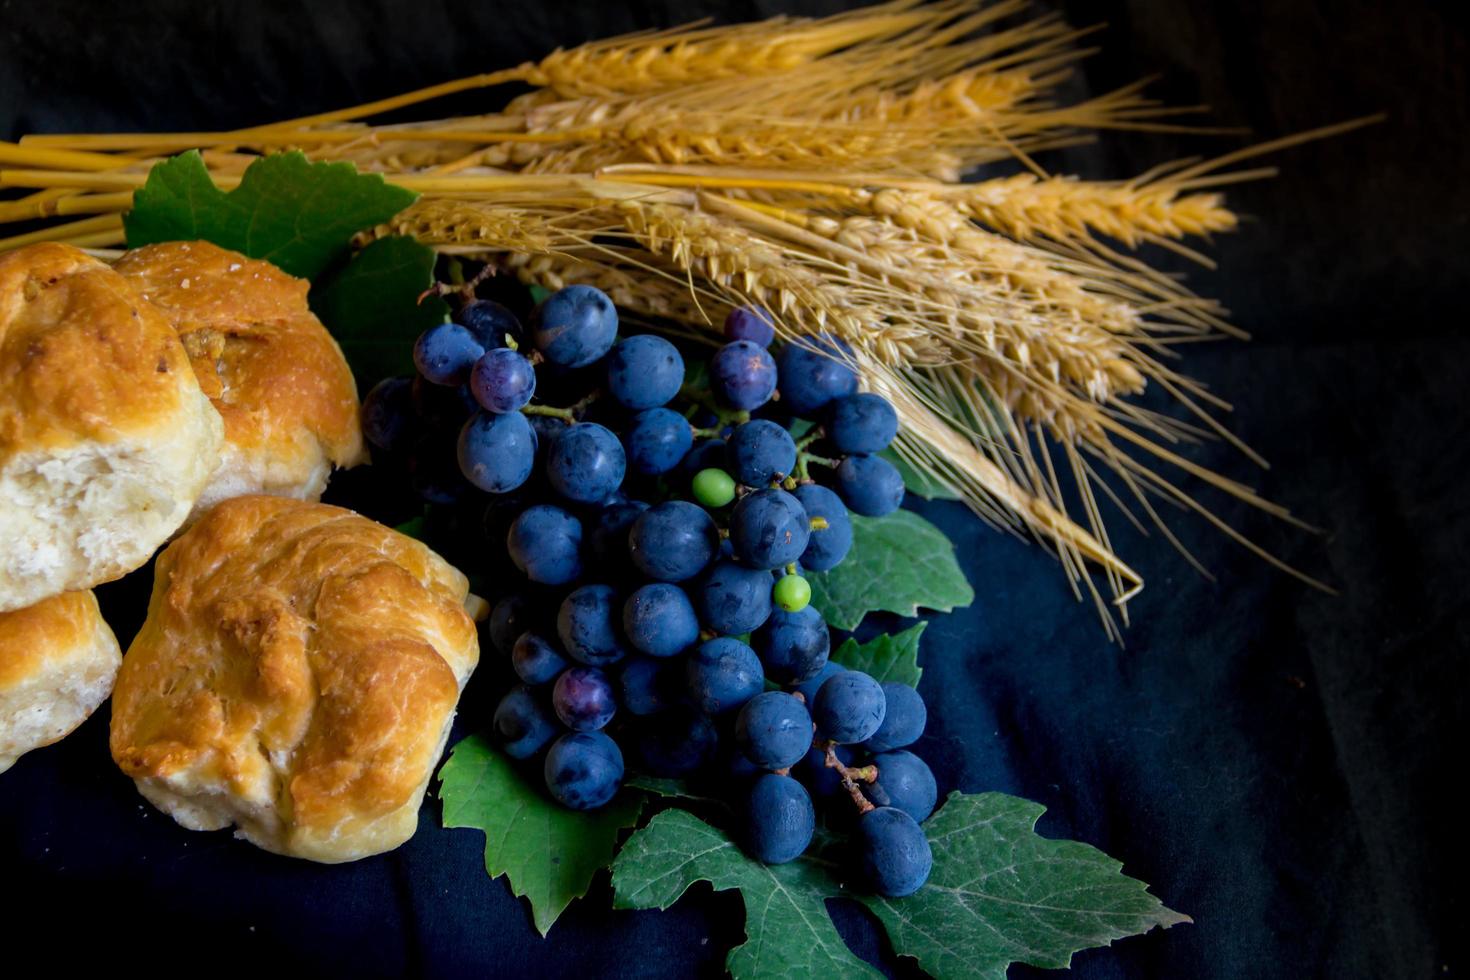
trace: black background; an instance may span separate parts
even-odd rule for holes
[[[917,505],[954,538],[979,596],[973,608],[933,620],[923,650],[932,726],[921,747],[946,788],[1006,790],[1046,804],[1041,830],[1099,845],[1194,923],[1076,956],[1083,977],[1453,976],[1465,963],[1448,938],[1467,910],[1453,886],[1465,854],[1450,796],[1463,777],[1470,537],[1467,273],[1467,46],[1463,3],[1141,0],[1060,5],[1074,24],[1109,23],[1075,85],[1077,95],[1157,74],[1152,93],[1173,103],[1210,105],[1208,120],[1270,138],[1381,110],[1383,125],[1279,155],[1280,177],[1232,190],[1230,202],[1252,220],[1211,247],[1220,270],[1189,270],[1198,290],[1223,298],[1256,340],[1190,349],[1187,368],[1237,404],[1232,427],[1274,463],[1265,473],[1218,445],[1193,452],[1328,530],[1314,538],[1202,493],[1223,516],[1342,592],[1329,598],[1267,568],[1193,518],[1169,518],[1219,580],[1197,577],[1160,537],[1141,538],[1116,521],[1118,548],[1149,577],[1124,649],[1111,646],[1043,551],[989,531],[954,505]],[[342,975],[688,975],[715,971],[741,934],[738,897],[701,886],[667,913],[611,912],[604,880],[541,941],[506,886],[483,875],[480,834],[437,829],[438,802],[427,803],[417,837],[394,854],[332,869],[274,858],[220,834],[190,835],[147,807],[106,758],[104,716],[58,746],[28,756],[0,780],[0,878],[10,912],[0,973],[29,945],[70,965],[147,960],[231,972],[261,967]],[[841,3],[651,3],[582,5],[447,2],[0,2],[0,139],[31,131],[231,128],[335,107],[533,58],[551,47],[712,13],[724,20],[837,10]],[[1243,146],[1243,137],[1105,135],[1097,145],[1042,158],[1053,171],[1124,178],[1168,159]],[[863,955],[902,970],[863,912],[839,905],[840,926]],[[124,643],[142,614],[127,582],[102,590]],[[502,92],[457,99],[455,111],[500,104]]]

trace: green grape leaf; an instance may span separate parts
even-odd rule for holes
[[[237,188],[227,193],[216,188],[198,151],[191,151],[156,164],[134,197],[133,208],[123,219],[129,248],[165,241],[203,239],[254,258],[266,259],[290,274],[313,280],[346,252],[354,234],[391,218],[418,198],[414,192],[386,183],[380,175],[358,173],[351,163],[310,163],[300,151],[265,156],[248,166]]]
[[[725,965],[736,980],[753,977],[877,977],[882,975],[851,952],[836,931],[825,908],[825,899],[845,894],[823,864],[808,858],[770,867],[748,858],[725,833],[681,809],[663,810],[627,841],[613,866],[614,907],[630,909],[669,908],[697,881],[709,881],[716,890],[740,889],[745,904],[747,941],[730,952]]]
[[[853,545],[846,559],[830,571],[807,574],[812,588],[811,603],[833,627],[854,630],[868,612],[887,611],[912,618],[922,607],[945,613],[971,603],[975,595],[957,561],[953,546],[938,528],[911,511],[901,509],[879,519],[852,515]]]
[[[439,772],[444,827],[478,829],[486,834],[485,864],[491,877],[507,876],[514,894],[529,899],[536,928],[543,936],[574,898],[585,895],[596,872],[611,863],[620,832],[635,825],[645,799],[641,793],[627,791],[599,810],[584,813],[561,807],[519,774],[509,759],[478,735],[459,742]]]
[[[935,976],[1005,980],[1008,964],[1018,962],[1045,968],[1067,968],[1074,952],[1161,927],[1193,921],[1187,916],[1166,908],[1140,881],[1121,875],[1122,865],[1095,848],[1080,842],[1042,838],[1033,829],[1045,809],[1039,804],[998,793],[954,794],[924,826],[933,851],[934,866],[927,884],[911,897],[898,900],[868,895],[862,899],[883,924],[895,950]]]
[[[392,527],[395,531],[420,541],[424,541],[425,533],[426,518],[424,514],[420,514]]]
[[[953,501],[962,499],[959,494],[933,477],[919,470],[897,453],[891,447],[881,451],[878,455],[885,459],[897,469],[902,477],[906,490],[927,500],[946,500]]]
[[[449,318],[449,306],[437,295],[418,301],[418,296],[434,282],[435,253],[430,248],[407,236],[392,236],[373,241],[339,269],[325,275],[314,287],[310,297],[312,309],[338,342],[353,369],[363,395],[371,385],[385,377],[413,373],[412,350],[415,339],[424,330]]]
[[[697,882],[708,881],[717,890],[740,889],[745,906],[746,942],[732,949],[725,963],[733,977],[878,976],[843,944],[824,906],[828,898],[858,898],[874,911],[898,954],[913,959],[935,976],[1003,980],[1010,962],[1064,968],[1075,951],[1191,920],[1162,906],[1142,882],[1120,875],[1121,865],[1098,850],[1078,842],[1049,840],[1034,834],[1034,824],[1044,810],[1038,804],[996,793],[973,795],[954,793],[924,827],[934,853],[934,868],[926,885],[907,899],[886,899],[845,889],[833,872],[841,845],[817,843],[807,854],[788,864],[767,866],[748,858],[726,834],[683,810],[665,810],[629,838],[613,865],[614,906],[620,908],[667,909]]]
[[[917,664],[920,637],[928,623],[922,621],[898,634],[882,634],[863,644],[850,637],[831,654],[831,660],[847,668],[865,672],[881,682],[894,681],[917,687],[923,670]]]

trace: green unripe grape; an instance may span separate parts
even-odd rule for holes
[[[736,484],[733,478],[723,470],[715,468],[708,468],[698,472],[692,480],[692,491],[696,500],[705,507],[718,508],[728,504],[736,497]]]
[[[803,576],[788,574],[776,581],[772,594],[773,601],[785,611],[793,613],[798,612],[807,607],[811,598],[811,586]]]

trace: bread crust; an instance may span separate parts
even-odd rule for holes
[[[18,609],[63,591],[80,589],[114,579],[143,564],[183,522],[218,462],[221,420],[202,393],[179,338],[165,318],[112,269],[69,245],[41,244],[0,255],[0,500],[0,611]]]
[[[464,609],[467,579],[419,542],[341,508],[254,494],[222,502],[158,556],[147,620],[128,650],[113,699],[111,746],[113,757],[148,799],[194,830],[237,825],[239,835],[270,851],[324,862],[349,861],[396,847],[414,833],[420,801],[443,746],[461,689],[478,659],[477,630]]]
[[[95,596],[90,590],[65,593],[0,615],[0,772],[6,771],[21,754],[60,740],[85,721],[109,694],[122,656],[116,638],[102,618]]]
[[[337,344],[307,306],[308,282],[291,276],[271,264],[201,241],[156,244],[129,251],[114,268],[167,317],[179,334],[201,386],[225,421],[225,459],[196,507],[195,518],[219,500],[244,493],[261,492],[312,500],[319,498],[331,468],[353,466],[364,459],[355,381]]]

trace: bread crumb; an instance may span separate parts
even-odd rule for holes
[[[191,280],[188,278],[184,278],[180,284],[180,288],[185,289],[190,288]]]
[[[228,267],[228,272],[233,272],[237,271],[242,267],[240,263],[231,263]]]

